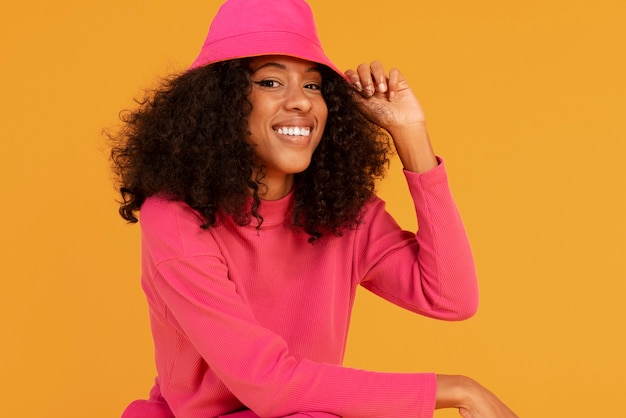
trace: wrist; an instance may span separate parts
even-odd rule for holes
[[[423,173],[437,166],[438,162],[434,153],[426,127],[425,122],[421,122],[413,124],[389,129],[388,131],[392,138],[397,152],[403,165],[406,170],[418,173]]]
[[[450,408],[462,408],[467,406],[470,402],[472,388],[477,384],[471,378],[460,375],[437,375],[437,385],[436,404],[435,409]]]
[[[428,134],[427,126],[425,121],[420,121],[404,124],[400,124],[396,126],[390,126],[385,128],[394,139],[399,141],[406,140],[414,141],[415,140],[422,140],[429,141]]]

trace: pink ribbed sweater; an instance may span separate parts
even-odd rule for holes
[[[402,231],[385,210],[384,203],[376,197],[366,205],[363,223],[355,230],[310,244],[305,233],[295,233],[285,223],[292,195],[277,201],[263,201],[260,209],[264,222],[259,232],[254,224],[242,228],[229,219],[207,231],[199,227],[204,220],[185,204],[154,197],[147,199],[141,211],[143,287],[148,300],[158,376],[150,401],[136,401],[127,408],[123,418],[152,418],[172,416],[167,407],[179,418],[210,418],[249,408],[244,416],[280,417],[307,411],[320,411],[344,417],[433,417],[437,380],[433,373],[382,373],[341,367],[356,288],[359,284],[391,302],[422,315],[453,321],[470,317],[477,309],[478,295],[473,258],[462,222],[449,190],[444,164],[424,174],[405,172],[419,222],[418,234]]]

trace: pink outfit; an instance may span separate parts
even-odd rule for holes
[[[382,373],[341,367],[355,291],[359,285],[402,307],[423,315],[451,321],[468,318],[477,310],[478,292],[473,259],[467,237],[448,185],[444,164],[424,174],[405,172],[419,222],[418,234],[402,231],[376,196],[366,205],[362,224],[340,237],[330,236],[309,245],[306,233],[296,233],[285,224],[292,195],[277,201],[262,201],[261,213],[265,221],[258,232],[254,220],[250,226],[239,227],[229,218],[207,230],[199,228],[204,220],[185,204],[154,197],[147,199],[141,210],[143,265],[142,285],[148,300],[159,377],[148,401],[136,401],[125,410],[123,418],[206,418],[227,415],[233,418],[268,417],[433,417],[437,377],[431,373]]]

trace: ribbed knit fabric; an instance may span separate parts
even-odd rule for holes
[[[141,211],[143,286],[149,306],[158,377],[149,401],[136,401],[126,409],[123,418],[201,418],[216,417],[243,410],[232,417],[334,416],[349,417],[433,417],[436,392],[436,376],[432,373],[383,373],[341,367],[356,288],[360,285],[402,307],[426,316],[455,321],[471,316],[477,308],[478,294],[474,263],[466,234],[448,185],[444,163],[424,174],[405,172],[419,222],[418,234],[402,231],[385,209],[384,202],[376,197],[366,205],[362,225],[340,237],[326,237],[310,245],[307,234],[294,232],[285,222],[293,195],[277,201],[263,201],[260,209],[264,222],[259,232],[254,224],[242,227],[227,218],[218,226],[201,230],[202,218],[185,204],[154,197],[147,199]]]

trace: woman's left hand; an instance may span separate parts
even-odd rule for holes
[[[398,69],[392,68],[387,75],[382,63],[374,60],[370,65],[360,64],[355,70],[349,69],[345,74],[351,81],[359,97],[359,102],[364,113],[372,122],[392,133],[394,129],[415,125],[425,125],[425,118],[422,109],[406,80]]]
[[[418,101],[404,77],[398,69],[392,68],[387,75],[382,63],[375,61],[370,64],[360,64],[355,70],[351,69],[345,73],[356,91],[356,98],[365,116],[373,123],[386,130],[392,137],[397,150],[405,169],[416,172],[425,172],[436,166],[437,162],[427,133],[424,113]]]

